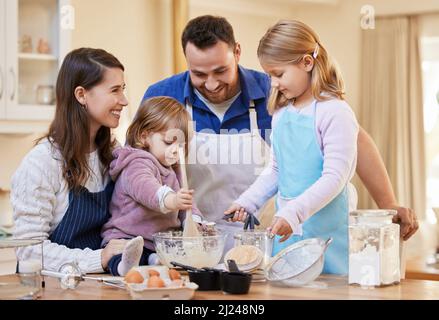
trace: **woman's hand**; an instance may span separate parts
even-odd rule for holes
[[[171,192],[166,196],[164,201],[166,208],[173,211],[184,210],[188,210],[192,208],[193,196],[193,194],[194,190],[190,190],[182,188],[177,192]]]
[[[278,235],[283,237],[278,242],[282,242],[286,240],[290,237],[293,232],[293,231],[290,225],[284,218],[280,217],[275,217],[275,218],[272,224],[267,230],[270,235]]]
[[[107,270],[109,260],[115,255],[120,254],[122,253],[125,246],[128,241],[129,240],[121,239],[111,239],[101,253],[101,263],[103,270]]]
[[[233,203],[224,213],[224,215],[228,215],[234,213],[234,216],[230,219],[228,220],[233,222],[240,221],[244,222],[247,216],[247,211],[246,213],[245,208],[241,207],[239,204]]]

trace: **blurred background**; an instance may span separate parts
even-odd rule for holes
[[[383,157],[400,205],[413,208],[421,221],[421,230],[409,241],[408,256],[435,250],[438,231],[434,208],[439,205],[439,1],[435,0],[276,0],[13,0],[0,0],[0,31],[0,135],[0,225],[11,225],[12,214],[9,202],[10,178],[23,157],[31,148],[35,139],[46,131],[53,115],[53,89],[58,68],[65,54],[75,48],[86,46],[105,49],[119,58],[126,68],[127,97],[131,104],[124,110],[120,126],[115,132],[120,142],[124,143],[124,135],[147,87],[151,84],[186,69],[180,42],[181,31],[188,20],[199,15],[211,14],[225,16],[234,27],[236,39],[242,46],[241,65],[261,71],[256,54],[258,41],[268,28],[280,19],[299,19],[316,30],[322,43],[339,65],[346,83],[347,100],[354,110],[360,123],[374,139]],[[359,180],[354,178],[359,194],[359,208],[371,208],[375,206]]]

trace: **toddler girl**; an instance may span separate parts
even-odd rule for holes
[[[132,239],[124,249],[123,254],[114,256],[108,264],[110,272],[114,275],[125,275],[134,265],[157,264],[157,257],[154,251],[153,234],[157,232],[163,232],[181,228],[184,217],[184,210],[192,209],[195,215],[202,216],[193,203],[193,190],[181,189],[178,165],[178,148],[184,145],[187,154],[188,129],[189,115],[185,109],[178,101],[168,97],[154,97],[143,102],[127,132],[127,142],[125,147],[117,148],[113,154],[115,158],[110,165],[110,174],[115,182],[115,187],[110,206],[111,217],[102,230],[103,246],[112,239]]]

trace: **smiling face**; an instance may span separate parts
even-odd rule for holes
[[[221,103],[235,96],[239,91],[239,80],[238,65],[240,54],[240,47],[238,43],[234,50],[225,42],[219,41],[214,45],[204,49],[200,49],[190,42],[186,46],[185,51],[186,59],[190,75],[192,85],[206,98],[213,103]]]
[[[149,133],[145,132],[142,136],[144,143],[147,147],[148,151],[165,167],[169,167],[177,163],[179,159],[178,150],[179,146],[184,146],[185,138],[184,133],[178,129],[174,128],[164,131],[166,132],[153,132]]]
[[[84,92],[84,97],[90,121],[90,130],[95,133],[102,126],[112,128],[116,128],[119,124],[122,109],[128,104],[127,100],[124,93],[125,86],[124,77],[124,72],[118,68],[109,68],[105,70],[103,79],[99,84]]]

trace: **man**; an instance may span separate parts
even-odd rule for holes
[[[206,15],[190,20],[182,34],[182,46],[187,61],[188,71],[176,75],[154,84],[147,89],[143,99],[155,96],[171,96],[186,105],[196,125],[194,144],[191,149],[195,154],[197,162],[189,167],[190,187],[196,190],[196,203],[208,220],[214,221],[230,230],[237,226],[222,220],[224,210],[257,178],[257,167],[267,161],[267,148],[262,139],[269,141],[269,135],[265,132],[271,128],[271,118],[268,114],[266,107],[270,89],[270,79],[266,74],[245,68],[239,65],[241,50],[240,45],[235,40],[232,27],[225,18]],[[419,229],[415,214],[411,209],[398,206],[386,169],[380,155],[373,141],[365,131],[361,128],[358,139],[358,150],[357,173],[379,207],[398,210],[394,221],[401,224],[401,234],[406,241]],[[219,163],[215,157],[237,154],[245,156],[251,150],[253,158],[251,163]],[[261,135],[253,135],[242,131],[259,129]]]

